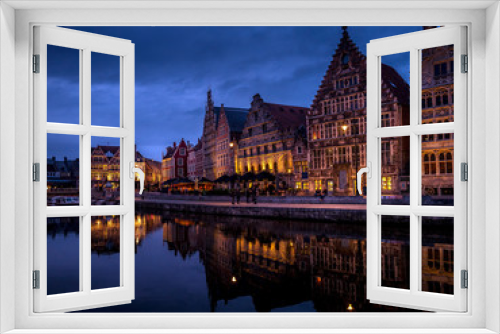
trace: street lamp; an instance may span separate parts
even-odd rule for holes
[[[358,168],[358,158],[359,154],[358,147],[358,139],[357,137],[353,137],[354,141],[354,145],[356,153],[355,160],[355,175],[357,174]],[[357,181],[355,178],[354,183],[354,188],[355,196],[358,196],[357,185]],[[346,131],[348,127],[345,123],[343,126],[342,124],[342,128],[344,132],[344,135],[346,135]]]
[[[232,142],[231,143],[230,141],[229,146],[231,149],[234,145],[234,143]]]

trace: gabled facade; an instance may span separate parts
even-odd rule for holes
[[[224,175],[232,175],[238,172],[236,169],[237,163],[238,142],[241,136],[245,122],[248,113],[248,109],[226,107],[222,104],[220,108],[214,108],[218,114],[216,149],[216,178],[220,177]]]
[[[454,122],[454,64],[453,57],[454,53],[453,45],[422,50],[422,124]],[[446,200],[453,198],[454,189],[453,185],[454,135],[449,133],[445,134],[428,135],[422,137],[422,195]]]
[[[162,156],[162,181],[167,181],[171,179],[180,178],[186,178],[188,175],[188,151],[189,147],[182,138],[178,146],[175,141],[172,146],[167,147],[166,153]]]
[[[342,36],[307,116],[307,128],[310,159],[309,187],[311,191],[327,190],[330,195],[347,196],[356,195],[356,174],[358,169],[366,165],[366,58],[351,39],[347,31],[347,27],[343,27]],[[392,67],[382,64],[382,126],[393,126],[409,124],[409,86]],[[390,138],[382,141],[382,195],[399,195],[406,190],[401,185],[406,184],[409,174],[408,160],[409,138]]]
[[[295,135],[298,129],[305,124],[307,108],[298,106],[293,106],[264,102],[260,95],[256,94],[253,98],[250,111],[247,116],[241,138],[239,143],[238,158],[238,169],[240,173],[244,173],[249,172],[258,173],[262,171],[267,171],[277,175],[279,186],[285,188],[293,187],[293,163],[292,152],[295,139]]]

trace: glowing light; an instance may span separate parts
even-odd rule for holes
[[[354,309],[352,305],[353,304],[349,304],[347,308],[347,311],[351,312],[355,310]]]
[[[232,143],[231,141],[229,144],[229,148],[230,146],[232,148],[234,145],[233,141]]]
[[[232,278],[232,282],[237,282],[237,279],[234,275]]]
[[[343,125],[342,128],[345,132],[347,129],[347,125]]]

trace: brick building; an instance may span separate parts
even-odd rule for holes
[[[453,45],[422,50],[422,124],[453,122],[454,84],[453,80],[454,76]],[[453,134],[423,135],[422,142],[422,195],[429,195],[436,199],[453,199],[453,173],[454,141]]]
[[[356,171],[366,165],[366,58],[352,41],[347,31],[347,27],[343,27],[343,34],[309,111],[307,115],[307,124],[309,151],[309,186],[311,191],[327,189],[330,195],[356,195]],[[408,179],[409,173],[408,158],[409,142],[408,138],[390,138],[382,140],[382,195],[395,195],[408,190],[403,188]],[[404,125],[409,123],[409,86],[392,67],[382,64],[382,126]]]
[[[288,188],[294,186],[293,159],[292,154],[298,129],[305,124],[307,108],[303,107],[269,103],[264,101],[258,93],[253,98],[250,111],[247,116],[242,135],[239,143],[238,158],[238,165],[237,170],[242,174],[248,172],[258,173],[263,171],[267,171],[276,175],[278,179],[278,183],[281,188]]]
[[[239,172],[237,169],[238,164],[237,161],[238,143],[241,136],[249,109],[226,107],[222,104],[220,108],[213,108],[218,115],[217,129],[216,146],[216,170],[215,174],[217,178],[226,175],[232,175]]]
[[[212,181],[223,175],[233,175],[236,171],[235,169],[237,156],[238,142],[242,132],[248,109],[221,106],[215,108],[210,89],[207,93],[206,115],[205,113],[202,139],[203,155],[203,176]]]
[[[182,138],[178,146],[175,141],[172,146],[167,147],[165,154],[163,154],[162,159],[162,178],[163,182],[167,181],[171,179],[180,178],[187,178],[188,174],[188,151],[189,147]]]

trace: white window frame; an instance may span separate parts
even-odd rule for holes
[[[367,121],[368,126],[367,139],[367,158],[371,171],[371,176],[367,180],[368,193],[367,198],[367,296],[370,302],[397,306],[404,305],[425,310],[445,310],[462,312],[466,310],[467,289],[461,288],[461,270],[467,270],[467,230],[467,190],[468,182],[461,181],[460,169],[461,163],[467,163],[467,135],[466,126],[467,104],[466,83],[468,74],[461,73],[461,55],[466,54],[466,27],[456,25],[379,39],[371,41],[367,47],[367,84],[368,88]],[[422,73],[421,50],[446,45],[454,45],[454,89],[457,93],[454,106],[454,122],[433,124],[424,124],[420,110]],[[422,275],[422,265],[421,260],[422,248],[421,221],[423,217],[453,217],[454,280],[454,293],[450,295],[421,291]],[[454,133],[454,206],[426,206],[421,203],[422,166],[421,157],[423,135]],[[410,74],[410,124],[406,126],[384,126],[381,107],[382,64],[383,56],[404,53],[409,52]],[[382,265],[381,232],[384,216],[399,215],[408,217],[410,233],[409,238],[409,289],[403,289],[384,287],[381,281]],[[381,203],[382,188],[383,144],[383,138],[408,136],[410,140],[410,185],[410,203],[406,205],[385,205]]]
[[[130,41],[56,27],[36,26],[34,30],[34,52],[40,56],[39,73],[33,76],[34,88],[34,161],[40,163],[40,181],[33,184],[34,216],[34,270],[39,270],[40,280],[39,289],[34,289],[34,308],[36,312],[65,311],[87,309],[100,305],[104,306],[128,303],[134,298],[135,278],[134,268],[135,246],[133,241],[135,228],[134,221],[135,212],[134,203],[134,178],[130,177],[130,168],[134,167],[135,127],[134,88],[134,46]],[[80,78],[80,106],[79,111],[80,123],[74,124],[47,122],[47,45],[52,45],[73,48],[79,55]],[[79,217],[79,291],[75,292],[47,295],[47,219],[51,217]],[[59,134],[79,136],[80,180],[79,198],[80,206],[47,207],[47,134]],[[92,51],[119,57],[120,65],[120,100],[119,127],[92,126],[90,105],[91,97],[91,63]],[[116,287],[96,290],[91,288],[91,237],[90,233],[92,216],[107,216],[116,215],[120,217],[120,236],[119,269],[120,285]],[[92,136],[118,138],[120,142],[120,205],[91,205],[91,140]]]
[[[247,2],[229,4],[223,9],[215,2],[200,3],[198,8],[179,8],[179,3],[134,3],[134,9],[124,9],[119,6],[131,6],[129,2],[86,2],[70,3],[6,1],[0,4],[0,91],[1,97],[0,108],[0,182],[1,247],[0,252],[1,331],[18,328],[17,333],[25,333],[24,329],[49,329],[64,328],[61,332],[69,333],[79,328],[88,328],[91,333],[104,332],[97,329],[110,329],[151,328],[197,328],[202,329],[255,328],[255,332],[283,332],[283,328],[301,332],[339,332],[343,329],[351,328],[350,332],[386,332],[416,332],[449,332],[453,330],[469,333],[488,333],[500,331],[500,303],[498,282],[500,275],[500,230],[497,223],[500,218],[500,176],[498,172],[500,139],[499,96],[500,13],[497,2],[417,2],[409,1],[394,3],[373,0],[368,8],[365,2],[334,2],[330,3],[298,1],[292,3],[278,2],[267,3]],[[413,313],[391,314],[228,314],[176,314],[33,314],[31,279],[32,222],[33,218],[31,194],[32,118],[30,60],[32,40],[32,25],[37,24],[55,24],[62,25],[295,25],[411,25],[466,24],[469,28],[469,69],[473,71],[469,79],[469,109],[468,132],[472,134],[468,143],[470,156],[469,176],[472,183],[469,189],[469,219],[475,227],[469,229],[469,311],[464,314],[446,313],[424,314]],[[489,260],[487,267],[484,260],[487,251]],[[10,192],[15,189],[14,199]],[[16,12],[11,6],[19,8]]]

